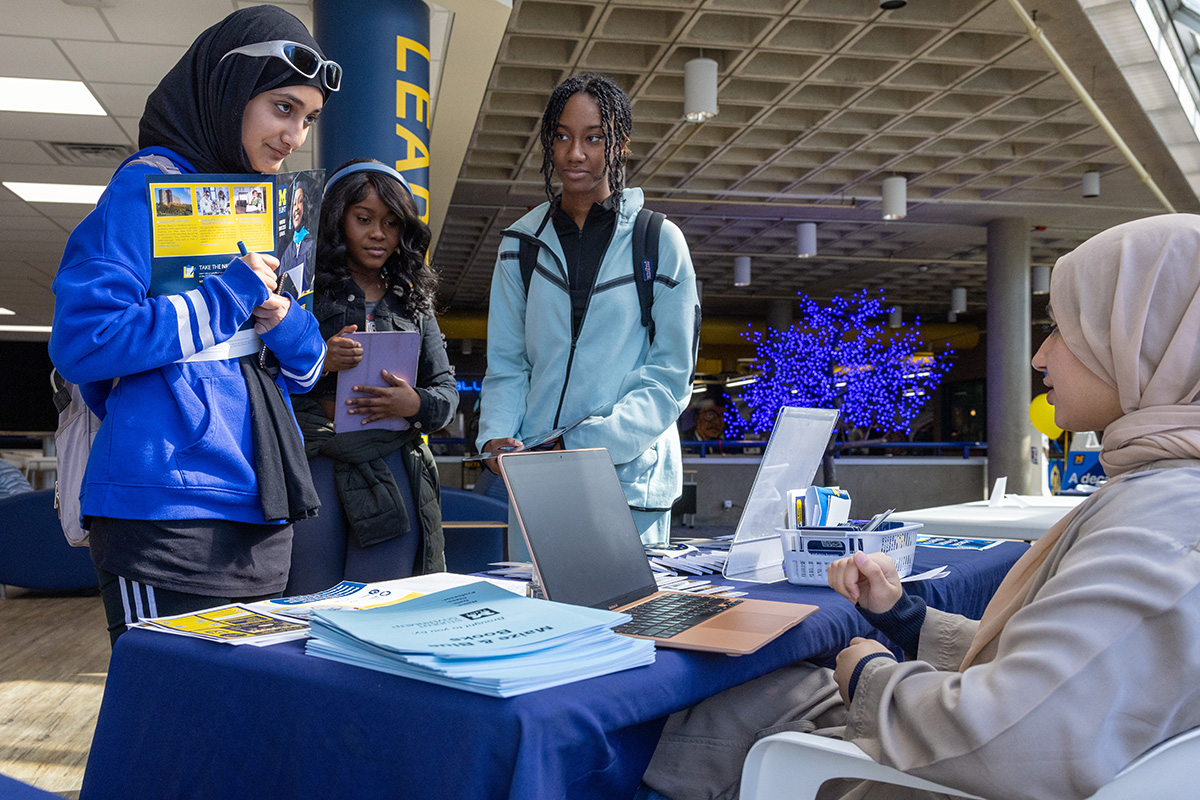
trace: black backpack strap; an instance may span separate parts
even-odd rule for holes
[[[538,243],[525,237],[518,237],[519,246],[518,253],[520,271],[526,296],[528,296],[529,289],[532,277],[537,267],[537,263],[540,247]],[[554,206],[552,205],[548,209],[540,224],[533,234],[533,238],[539,237],[549,221],[553,212]]]
[[[61,414],[69,405],[71,401],[71,397],[70,386],[62,376],[52,367],[50,378],[52,390],[52,396],[57,412]]]
[[[520,271],[526,296],[528,296],[528,292],[533,274],[536,268],[539,247],[536,244],[525,239],[520,239],[518,255]]]
[[[635,221],[633,233],[633,269],[641,313],[642,325],[648,329],[649,342],[654,343],[655,327],[652,315],[653,293],[653,286],[657,271],[660,231],[666,215],[643,208],[639,212]]]

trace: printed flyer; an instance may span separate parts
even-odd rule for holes
[[[207,277],[220,274],[239,253],[239,241],[248,251],[270,253],[280,260],[280,290],[292,294],[307,310],[312,311],[312,289],[319,208],[324,169],[273,175],[148,175],[146,179],[153,212],[151,219],[152,263],[151,295],[178,294],[194,289]]]

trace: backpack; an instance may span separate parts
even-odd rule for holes
[[[634,225],[632,266],[641,312],[642,325],[648,329],[649,342],[654,343],[655,327],[651,312],[653,301],[653,284],[656,277],[660,234],[665,215],[644,208],[639,211]],[[538,245],[532,241],[522,238],[519,242],[519,261],[521,274],[526,294],[528,294],[531,279],[537,263]]]
[[[58,411],[58,426],[54,436],[57,459],[55,490],[55,504],[64,534],[71,546],[88,546],[88,531],[81,526],[80,492],[91,446],[101,422],[86,405],[77,386],[68,382],[52,368],[51,379],[54,403]]]
[[[50,377],[54,403],[58,412],[58,425],[55,435],[56,460],[55,505],[65,537],[72,546],[88,546],[88,531],[82,527],[80,497],[83,480],[92,444],[101,422],[85,403],[77,386],[68,382],[53,369]],[[148,164],[158,169],[164,174],[179,174],[180,170],[165,156],[149,154],[128,162],[120,168],[133,164]]]

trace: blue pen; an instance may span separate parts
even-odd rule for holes
[[[248,255],[248,251],[243,241],[238,240],[237,245],[241,256],[244,257]],[[282,286],[283,275],[279,274],[274,293],[280,293]]]
[[[268,350],[265,341],[260,349],[258,359],[260,368],[265,369],[266,363],[266,358]],[[243,258],[248,255],[248,251],[243,241],[238,240],[237,244],[240,254]],[[279,290],[278,283],[275,291],[277,294]]]

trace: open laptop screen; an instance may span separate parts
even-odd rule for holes
[[[539,579],[548,600],[598,608],[612,608],[654,593],[657,587],[616,472],[606,449],[550,451],[505,454],[500,457],[501,470]]]

